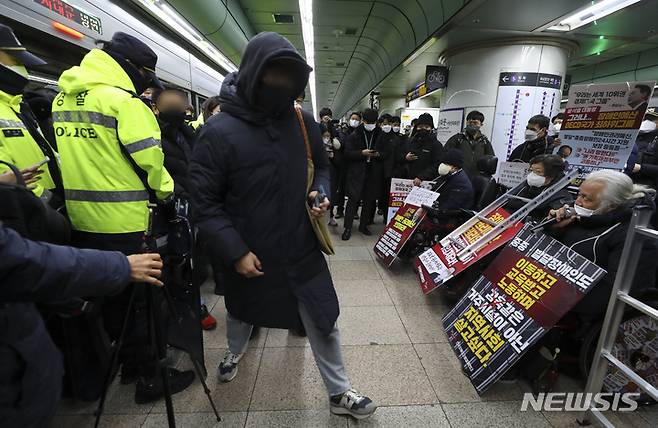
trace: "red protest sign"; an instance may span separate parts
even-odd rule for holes
[[[422,209],[422,205],[427,205],[431,206],[439,196],[439,194],[423,188],[418,187],[414,187],[406,198],[404,203],[392,218],[377,242],[374,248],[375,253],[387,266],[391,265],[413,233],[426,216],[426,212]]]
[[[478,250],[476,248],[476,256],[461,260],[457,256],[462,249],[475,242],[491,230],[494,226],[486,222],[474,217],[434,246],[419,256],[415,262],[420,278],[423,294],[429,294],[450,279],[457,275],[476,262],[513,238],[524,225],[520,222],[508,228]],[[501,207],[484,216],[496,224],[501,223],[511,215]]]

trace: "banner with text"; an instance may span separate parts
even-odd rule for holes
[[[387,219],[392,219],[397,211],[398,211],[413,188],[413,180],[409,179],[392,178],[389,196],[388,211]],[[431,190],[432,182],[428,181],[423,181],[420,187]]]
[[[562,145],[572,147],[572,154],[565,160],[573,167],[581,168],[582,174],[576,181],[578,185],[587,173],[601,169],[623,169],[633,148],[639,129],[653,92],[655,81],[627,82],[611,84],[572,85],[565,113],[565,119],[558,134]]]
[[[464,108],[459,108],[455,109],[444,109],[440,110],[436,133],[437,140],[445,145],[449,138],[462,131],[464,126]]]
[[[430,206],[439,198],[439,193],[420,187],[413,187],[406,198],[401,208],[392,216],[390,221],[374,247],[375,254],[388,266],[392,264],[399,253],[418,226],[426,216],[426,211],[421,208],[424,205]]]
[[[416,260],[415,264],[420,278],[421,288],[424,294],[428,294],[435,290],[443,284],[514,237],[523,226],[523,223],[518,223],[505,230],[477,251],[476,255],[465,260],[460,260],[457,255],[462,249],[475,242],[495,226],[474,217],[465,224],[447,236],[440,242],[420,255]],[[501,207],[484,216],[496,224],[503,222],[511,215]]]
[[[509,188],[513,188],[522,182],[526,180],[530,164],[521,162],[503,162],[499,164],[498,171],[498,183]]]
[[[482,394],[508,370],[534,344],[568,312],[605,274],[604,270],[552,238],[542,234],[533,232],[528,225],[508,244],[483,273],[468,292],[443,319],[443,325],[454,351],[462,364],[464,372],[470,379],[478,394]]]

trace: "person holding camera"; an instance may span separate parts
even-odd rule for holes
[[[118,252],[109,252],[60,246],[24,239],[15,231],[0,224],[0,258],[4,261],[0,266],[0,380],[0,426],[26,428],[47,426],[56,409],[62,387],[63,365],[61,354],[52,341],[36,308],[34,303],[46,303],[74,297],[111,295],[119,293],[131,282],[136,282],[159,286],[163,285],[158,278],[161,274],[162,262],[158,254],[142,254],[126,256]]]

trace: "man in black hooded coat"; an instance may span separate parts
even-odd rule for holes
[[[194,186],[192,192],[197,214],[197,224],[207,239],[210,255],[221,261],[225,267],[228,350],[218,369],[218,378],[226,383],[237,376],[238,363],[244,354],[253,325],[287,329],[305,328],[313,352],[330,397],[331,412],[362,418],[371,415],[376,407],[371,400],[353,390],[345,373],[336,321],[339,313],[338,302],[329,270],[311,225],[306,207],[315,197],[320,186],[329,189],[329,162],[320,137],[319,129],[311,114],[302,112],[316,170],[310,193],[307,192],[307,160],[303,133],[292,103],[306,86],[311,69],[287,39],[275,33],[266,32],[255,36],[248,44],[238,71],[226,76],[220,94],[222,110],[205,124],[196,140],[190,172]],[[317,217],[326,213],[330,203],[326,198],[319,208],[312,209]]]

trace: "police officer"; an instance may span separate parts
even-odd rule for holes
[[[11,163],[21,169],[34,168],[48,158],[48,162],[38,167],[41,174],[40,178],[32,187],[34,193],[47,199],[52,199],[52,192],[59,195],[58,202],[53,201],[54,205],[61,203],[61,181],[57,154],[41,132],[35,117],[27,104],[23,100],[23,92],[28,82],[28,73],[26,67],[38,66],[46,64],[43,60],[30,53],[20,43],[9,26],[0,24],[0,91],[0,160]],[[6,171],[7,167],[0,164],[0,172]]]
[[[160,142],[160,129],[152,111],[138,97],[148,86],[162,86],[155,75],[157,56],[147,45],[130,35],[118,32],[100,49],[92,49],[83,59],[80,65],[65,71],[58,80],[62,91],[53,102],[53,116],[54,128],[61,159],[67,211],[72,224],[74,244],[81,247],[120,251],[126,254],[139,252],[148,226],[149,200],[153,199],[164,207],[171,207],[174,183],[163,164],[163,154]],[[135,403],[152,402],[163,395],[163,385],[156,373],[153,350],[148,346],[146,313],[143,309],[144,296],[136,295],[136,309],[131,318],[122,356],[122,384],[137,381]],[[104,322],[110,336],[115,339],[119,336],[130,296],[130,290],[106,300],[103,307]],[[182,390],[193,382],[194,372],[180,372],[170,369],[170,381],[173,394]]]

